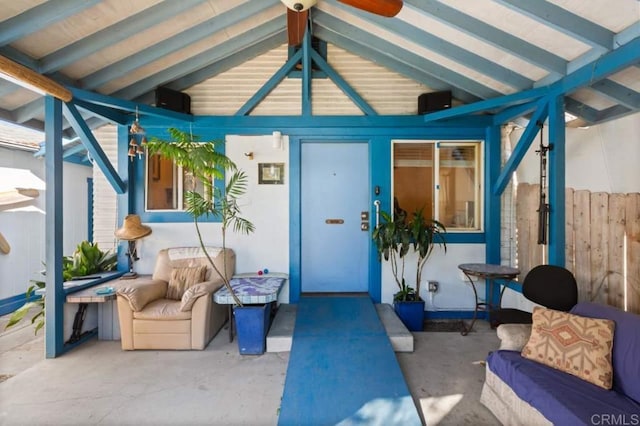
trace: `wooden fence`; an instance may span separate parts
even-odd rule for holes
[[[640,193],[614,194],[568,189],[566,191],[566,221],[565,225],[566,241],[566,267],[574,273],[577,281],[580,301],[594,301],[624,308],[632,312],[640,313]],[[546,246],[537,245],[538,221],[539,185],[521,183],[517,189],[516,219],[518,250],[518,266],[521,271],[520,277],[524,277],[532,267],[546,262]]]

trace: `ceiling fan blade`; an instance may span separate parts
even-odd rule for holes
[[[295,11],[287,8],[287,19],[288,41],[289,46],[297,46],[302,43],[305,32],[307,25],[308,14],[308,10],[300,12]]]
[[[337,0],[340,2],[359,9],[378,15],[386,17],[392,17],[398,14],[403,5],[403,0]]]

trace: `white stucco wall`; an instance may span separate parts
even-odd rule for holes
[[[12,249],[8,255],[0,254],[0,300],[26,292],[30,280],[43,278],[39,273],[43,268],[42,263],[45,259],[45,203],[46,191],[41,191],[40,196],[30,203],[12,209],[0,210],[0,230],[10,245]],[[87,195],[87,178],[92,177],[92,168],[64,162],[63,177],[64,189],[63,252],[70,255],[80,241],[87,239],[88,214]],[[9,167],[29,170],[44,181],[45,177],[45,168],[43,159],[34,158],[33,153],[19,150],[0,148],[0,167]]]

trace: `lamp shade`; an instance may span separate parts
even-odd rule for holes
[[[316,4],[318,0],[281,0],[284,5],[288,8],[295,11],[300,12],[308,9]]]

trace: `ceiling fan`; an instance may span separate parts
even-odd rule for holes
[[[296,46],[301,45],[307,24],[309,9],[317,3],[317,0],[281,0],[287,7],[287,16],[288,42],[289,46]],[[386,17],[392,17],[399,13],[403,5],[403,0],[337,0],[340,2],[355,8],[360,9],[378,15]]]

